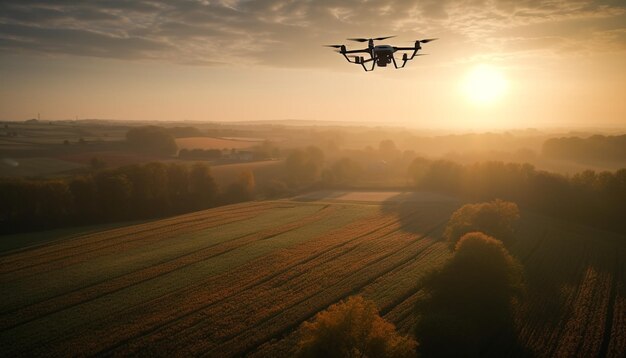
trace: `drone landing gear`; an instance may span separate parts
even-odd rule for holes
[[[391,56],[391,58],[395,68],[398,69],[403,68],[409,60],[406,54],[404,54],[403,57],[403,62],[401,66],[398,66],[397,64],[394,56]]]
[[[357,63],[361,64],[361,65],[366,72],[369,72],[374,70],[376,66],[376,62],[378,59],[377,57],[373,57],[367,60],[363,60],[362,56],[358,61]],[[368,69],[365,65],[366,62],[372,62],[372,64],[371,69]]]

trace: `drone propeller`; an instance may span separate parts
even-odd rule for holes
[[[340,48],[343,46],[341,45],[322,45],[325,47]]]
[[[419,40],[420,43],[426,43],[437,40],[439,38],[429,38],[431,39],[427,39]]]
[[[365,38],[349,38],[348,40],[352,41],[361,42],[367,42],[371,40],[378,41],[379,41],[395,37],[396,36],[385,36],[387,37],[369,38],[371,39]]]

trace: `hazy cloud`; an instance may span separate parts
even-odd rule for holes
[[[432,0],[420,1],[394,0],[373,1],[361,0],[269,0],[265,1],[233,0],[138,1],[110,0],[80,2],[59,0],[5,0],[0,5],[0,51],[7,53],[30,51],[48,54],[62,54],[127,59],[148,59],[205,65],[220,63],[259,64],[282,66],[317,66],[329,58],[320,45],[326,43],[341,43],[345,37],[362,36],[400,35],[402,40],[436,36],[474,51],[486,51],[503,54],[522,51],[561,51],[581,50],[620,51],[625,49],[626,7],[622,1],[560,0],[545,1],[483,0],[451,1]]]

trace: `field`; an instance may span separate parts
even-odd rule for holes
[[[166,219],[88,232],[25,249],[17,249],[0,257],[0,347],[5,355],[153,355],[266,356],[291,356],[300,324],[338,300],[358,293],[376,302],[382,314],[404,332],[411,332],[416,319],[412,307],[421,294],[420,277],[444,262],[451,254],[440,236],[451,213],[460,205],[452,199],[427,193],[343,193],[321,192],[291,200],[253,202],[222,207]],[[528,289],[517,318],[519,344],[538,356],[620,356],[626,349],[626,305],[623,237],[525,213],[512,253],[524,263]]]
[[[0,161],[0,177],[25,177],[49,175],[72,170],[84,167],[83,165],[74,162],[52,158],[38,158],[29,158],[7,159]]]
[[[233,139],[227,139],[207,137],[190,137],[186,138],[179,138],[175,140],[180,150],[181,149],[244,149],[249,148],[259,144],[262,140],[246,140],[231,138]]]

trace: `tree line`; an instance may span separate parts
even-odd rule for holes
[[[465,166],[450,161],[416,158],[409,167],[409,174],[418,189],[438,191],[455,195],[471,201],[491,200],[497,198],[513,201],[536,212],[555,217],[621,233],[626,233],[626,223],[623,219],[626,208],[626,168],[613,172],[595,172],[589,169],[570,177],[538,170],[529,164],[494,162],[484,162]]]
[[[240,177],[223,190],[219,190],[211,174],[210,168],[206,164],[198,163],[190,166],[182,164],[154,162],[142,165],[135,165],[113,169],[101,170],[88,174],[56,179],[30,180],[22,179],[0,179],[0,234],[37,230],[50,228],[159,217],[205,209],[219,205],[252,199],[254,195],[254,178],[251,173],[242,173]]]
[[[567,160],[584,163],[604,163],[609,162],[622,163],[626,163],[626,135],[614,136],[593,135],[587,138],[573,137],[554,138],[546,140],[542,147],[542,153],[549,157],[562,160]]]

